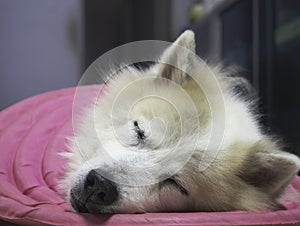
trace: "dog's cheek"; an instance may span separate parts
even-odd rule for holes
[[[193,203],[192,199],[188,196],[186,196],[182,195],[179,191],[168,189],[168,191],[162,191],[159,197],[160,197],[160,207],[163,209],[160,211],[165,211],[169,212],[176,211],[184,211],[193,210]]]

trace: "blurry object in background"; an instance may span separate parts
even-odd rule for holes
[[[299,87],[300,83],[300,7],[300,1],[294,0],[276,0],[274,6],[274,35],[273,39],[274,43],[273,55],[273,75],[270,81],[270,94],[268,98],[270,113],[271,123],[278,133],[286,136],[289,144],[300,154],[300,101],[297,99],[300,98],[300,91]]]
[[[14,0],[0,0],[0,7],[0,76],[0,110],[24,98],[40,93],[52,90],[76,85],[82,73],[82,42],[83,34],[81,4],[81,0],[60,1],[46,0],[42,1],[36,0],[28,0],[24,1]]]
[[[19,1],[15,0],[0,0],[0,59],[0,110],[26,97],[50,90],[76,85],[84,70],[96,59],[110,49],[132,41],[153,39],[171,41],[185,29],[189,28],[195,31],[196,37],[197,55],[209,61],[240,65],[245,68],[244,77],[250,80],[259,93],[261,99],[264,121],[270,128],[286,139],[289,149],[300,156],[300,104],[298,100],[300,93],[300,65],[298,61],[300,54],[300,0],[181,0],[151,0],[147,1],[133,0],[117,0],[113,1],[99,0],[80,0],[58,1],[46,0],[42,2],[38,0]]]
[[[267,0],[263,1],[255,0],[221,0],[211,7],[209,13],[204,17],[204,22],[193,28],[200,35],[207,37],[197,42],[199,55],[210,59],[221,60],[227,64],[237,64],[243,66],[248,72],[244,76],[249,79],[258,91],[261,98],[262,110],[264,115],[263,120],[270,130],[274,131],[283,138],[288,150],[300,156],[300,103],[298,99],[300,96],[300,66],[299,62],[300,54],[300,1],[296,0]]]
[[[85,29],[85,62],[84,64],[86,68],[95,60],[104,53],[120,45],[130,42],[141,40],[171,40],[170,33],[171,27],[170,23],[171,0],[165,0],[163,1],[159,0],[143,1],[137,0],[116,0],[112,1],[102,0],[89,0],[84,1]]]
[[[284,26],[279,26],[276,30],[275,39],[276,45],[279,45],[290,41],[294,39],[296,39],[300,37],[300,18],[298,17],[293,20],[288,22],[289,23],[282,25]]]
[[[227,65],[235,64],[252,71],[252,45],[253,41],[252,26],[252,8],[251,1],[241,1],[224,11],[221,15],[222,21],[222,59],[224,59],[224,63]],[[252,77],[250,72],[246,78],[252,82]]]
[[[77,85],[80,78],[86,68],[96,59],[107,51],[118,46],[133,41],[154,39],[171,41],[171,36],[171,0],[153,0],[149,1],[131,0],[116,0],[112,1],[100,0],[76,0],[60,1],[46,0],[42,2],[38,0],[19,1],[15,0],[0,0],[0,60],[0,110],[20,100],[33,95],[55,89]]]
[[[190,21],[192,24],[199,23],[201,21],[205,14],[204,7],[202,2],[196,2],[198,3],[194,3],[191,7],[189,11],[189,17]]]
[[[171,0],[170,11],[170,22],[171,20],[170,27],[170,32],[172,41],[174,39],[188,27],[190,26],[189,10],[190,10],[192,6],[195,2],[195,0],[183,0],[185,1],[179,0]]]
[[[124,26],[125,16],[124,11],[126,6],[125,1],[121,0],[108,1],[98,0],[87,0],[83,1],[82,5],[84,13],[84,27],[85,31],[84,36],[85,36],[84,41],[84,68],[86,68],[96,59],[104,53],[121,44],[124,38],[122,31],[122,26]]]

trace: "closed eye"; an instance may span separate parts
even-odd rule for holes
[[[160,183],[159,185],[160,189],[165,186],[171,186],[178,190],[179,190],[182,195],[188,196],[189,194],[185,187],[177,180],[171,177],[169,178],[168,178],[161,182]]]
[[[139,127],[139,125],[137,121],[135,121],[133,122],[134,126],[134,130],[137,138],[139,142],[140,143],[142,143],[143,142],[145,138],[145,134],[143,130]]]

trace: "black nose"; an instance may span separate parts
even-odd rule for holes
[[[109,205],[114,202],[117,198],[118,196],[118,192],[116,188],[116,185],[111,181],[103,177],[95,170],[91,170],[86,177],[84,188],[86,194],[89,198],[88,197],[88,202],[91,202],[102,205]]]

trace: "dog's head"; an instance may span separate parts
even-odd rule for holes
[[[299,159],[295,156],[281,151],[275,141],[261,133],[255,117],[251,112],[252,105],[234,93],[233,90],[236,80],[217,67],[209,67],[194,55],[195,47],[194,34],[190,31],[186,31],[163,53],[158,63],[145,70],[139,70],[129,67],[123,69],[109,81],[104,95],[97,99],[92,107],[86,110],[76,134],[71,140],[70,148],[71,152],[66,154],[70,161],[62,185],[73,208],[78,212],[101,213],[123,213],[173,211],[209,211],[279,209],[278,198],[300,167]]]

